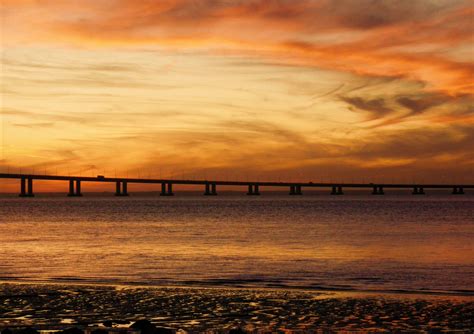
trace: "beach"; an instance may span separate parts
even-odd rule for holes
[[[261,333],[283,331],[291,333],[318,331],[357,331],[388,332],[428,332],[432,333],[450,330],[468,333],[474,329],[474,297],[465,296],[353,294],[347,293],[295,290],[266,289],[174,287],[147,287],[58,284],[35,284],[2,283],[0,287],[0,327],[13,329],[29,326],[39,329],[65,329],[73,326],[83,329],[107,326],[125,328],[136,320],[147,319],[157,327],[194,333],[206,331],[219,333],[238,328],[250,333]]]

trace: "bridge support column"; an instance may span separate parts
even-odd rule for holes
[[[27,196],[30,197],[34,197],[33,186],[33,180],[32,178],[28,178],[28,192]]]
[[[344,194],[341,186],[333,186],[332,188],[331,195],[342,195]]]
[[[296,195],[302,195],[302,189],[301,185],[297,185],[295,191],[296,189]]]
[[[461,187],[454,187],[453,190],[452,194],[459,195],[465,194],[464,193],[464,189]]]
[[[115,196],[121,196],[121,182],[117,181],[116,184],[116,189]]]
[[[248,185],[248,190],[247,195],[253,195],[253,185]]]
[[[69,188],[68,197],[72,197],[75,196],[74,182],[75,181],[71,179],[70,181],[69,179]]]
[[[22,176],[20,183],[21,181],[20,186],[20,192],[19,197],[27,197],[26,188],[26,179],[23,177]]]
[[[301,186],[302,185],[293,185],[291,186],[290,187],[290,191],[289,195],[302,195]]]
[[[302,195],[301,185],[294,185],[290,186],[290,191],[289,195]]]
[[[412,193],[414,195],[424,195],[425,193],[423,187],[419,187],[415,186]]]
[[[375,186],[374,185],[372,194],[375,195],[384,195],[384,190],[382,186]]]
[[[205,191],[204,195],[209,196],[216,196],[217,194],[216,188],[216,184],[212,183],[213,184],[207,183],[205,185]]]
[[[79,180],[70,179],[69,182],[69,188],[68,197],[78,197],[82,196],[81,189],[81,181]]]
[[[162,187],[161,191],[160,196],[173,196],[174,194],[172,190],[172,183],[162,183]]]
[[[247,195],[260,195],[259,189],[259,185],[250,185],[252,184],[248,185],[248,190]]]
[[[129,196],[127,186],[127,182],[125,181],[117,181],[116,184],[116,189],[115,196]]]
[[[81,189],[81,182],[80,180],[76,180],[76,191],[75,196],[79,196],[78,197],[82,196]]]

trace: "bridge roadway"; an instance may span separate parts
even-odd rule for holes
[[[81,187],[81,182],[107,182],[116,184],[115,196],[128,196],[128,183],[153,184],[161,184],[161,196],[170,196],[174,195],[172,185],[201,185],[205,186],[204,195],[217,195],[217,186],[244,186],[248,187],[247,195],[260,195],[260,187],[287,187],[289,190],[289,195],[302,195],[302,188],[329,188],[332,195],[343,195],[343,188],[365,188],[372,189],[372,195],[384,195],[384,189],[412,189],[412,194],[417,195],[421,195],[425,194],[425,189],[452,189],[452,194],[461,195],[465,193],[465,189],[474,189],[474,184],[437,184],[407,183],[340,183],[334,182],[324,183],[302,182],[270,182],[248,181],[225,181],[170,179],[119,178],[98,176],[96,177],[26,174],[0,173],[0,179],[20,179],[20,197],[34,197],[33,184],[33,180],[65,181],[69,182],[69,189],[68,196],[82,196]]]

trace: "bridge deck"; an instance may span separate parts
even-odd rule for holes
[[[75,176],[44,175],[34,174],[24,174],[0,173],[0,179],[29,179],[40,180],[63,181],[104,182],[119,182],[149,184],[164,184],[187,185],[203,185],[210,184],[230,186],[244,186],[255,185],[265,187],[285,187],[298,186],[308,188],[321,188],[334,186],[348,188],[371,188],[375,187],[392,188],[408,188],[421,187],[427,189],[444,189],[457,187],[466,189],[470,188],[474,188],[474,184],[457,184],[413,183],[351,183],[329,182],[318,183],[314,182],[279,182],[257,181],[229,181],[207,180],[166,179],[129,178],[115,177],[107,177],[101,178],[97,177]]]

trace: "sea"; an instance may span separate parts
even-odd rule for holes
[[[199,194],[183,194],[172,197],[160,197],[155,194],[134,194],[127,198],[92,194],[77,199],[54,195],[40,195],[34,198],[0,197],[0,281],[19,282],[42,282],[166,286],[244,287],[259,288],[412,293],[474,295],[474,196],[434,195],[415,196],[407,194],[378,196],[356,195],[333,196],[320,194],[293,196],[282,194],[263,194],[257,197],[231,193],[212,197]]]

